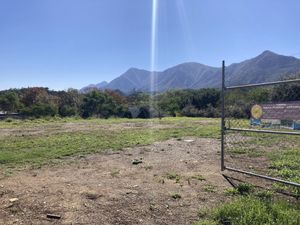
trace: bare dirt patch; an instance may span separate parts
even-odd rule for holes
[[[11,177],[1,180],[0,193],[0,224],[133,224],[190,224],[198,219],[199,208],[211,208],[225,201],[224,189],[230,186],[220,173],[219,168],[219,140],[190,137],[192,138],[175,139],[155,143],[149,146],[136,147],[116,152],[108,151],[103,153],[69,159],[63,165],[47,166],[37,170],[27,170],[16,173]],[[47,218],[47,214],[61,215],[60,219]]]

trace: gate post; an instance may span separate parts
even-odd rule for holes
[[[225,170],[224,155],[224,151],[225,145],[224,147],[225,129],[225,62],[223,59],[222,64],[222,81],[221,98],[221,171],[223,171]]]

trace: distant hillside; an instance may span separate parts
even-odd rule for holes
[[[85,87],[80,90],[82,92],[88,92],[88,91],[93,89],[97,89],[102,90],[100,89],[105,89],[108,84],[108,82],[104,81],[102,82],[101,82],[97,84],[91,84]]]
[[[105,83],[100,86],[99,85],[90,85],[82,89],[83,92],[91,88],[119,90],[126,93],[134,90],[141,91],[157,91],[161,92],[170,89],[192,89],[214,87],[220,87],[221,81],[221,68],[213,67],[193,62],[188,63],[184,63],[170,68],[160,72],[154,72],[151,77],[151,72],[149,71],[133,68],[130,69],[109,83]],[[270,51],[264,51],[263,53],[254,58],[242,62],[229,65],[226,69],[226,81],[227,85],[233,85],[255,83],[280,80],[283,76],[295,73],[300,72],[300,60],[294,57],[279,55]]]

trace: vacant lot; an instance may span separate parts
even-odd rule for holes
[[[4,224],[16,223],[31,224],[59,223],[67,224],[188,224],[198,219],[198,211],[200,207],[212,207],[222,201],[224,190],[228,184],[224,181],[219,173],[219,165],[218,158],[219,142],[215,139],[218,135],[217,128],[218,121],[210,119],[196,119],[130,120],[116,120],[87,120],[47,121],[39,120],[22,122],[16,121],[2,123],[0,132],[1,146],[2,177],[0,222]],[[63,217],[58,221],[46,220],[47,213],[59,214]],[[11,198],[18,198],[18,202],[10,203]],[[217,198],[215,192],[221,193]],[[138,164],[133,164],[135,159]]]
[[[229,189],[230,185],[221,175],[219,169],[220,146],[219,135],[219,120],[195,118],[166,118],[161,120],[136,120],[116,119],[102,120],[60,119],[17,121],[11,120],[0,122],[0,162],[1,168],[0,205],[0,224],[191,224],[199,220],[208,219],[204,224],[213,224],[219,217],[211,216],[209,210],[237,198],[235,191]],[[269,157],[264,156],[264,160],[284,168],[284,163],[295,162],[292,169],[296,174],[292,179],[297,177],[297,166],[293,156],[288,154],[286,158],[274,159],[274,154]],[[298,203],[294,206],[284,206],[286,215],[299,215]],[[232,152],[228,161],[248,156],[249,152]],[[259,154],[249,156],[250,162],[263,158]],[[257,143],[249,136],[246,140],[250,147]],[[47,218],[47,214],[60,215],[60,219]],[[297,140],[292,140],[293,146],[297,146]],[[279,176],[280,167],[275,170]],[[254,199],[253,207],[258,208]],[[242,204],[239,202],[231,204]]]

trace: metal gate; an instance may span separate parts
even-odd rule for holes
[[[293,174],[292,166],[300,167],[294,159],[294,154],[300,151],[300,117],[300,99],[296,99],[296,101],[286,102],[270,100],[266,102],[260,99],[266,98],[265,93],[270,93],[270,90],[280,87],[300,84],[300,79],[297,78],[283,81],[225,87],[225,63],[223,60],[222,67],[222,87],[221,98],[222,102],[221,123],[221,171],[226,170],[285,184],[295,186],[299,191],[300,183],[300,174]],[[241,102],[237,96],[241,97]],[[295,173],[300,173],[297,169]],[[258,96],[252,93],[258,93]],[[292,174],[284,174],[289,172]]]

